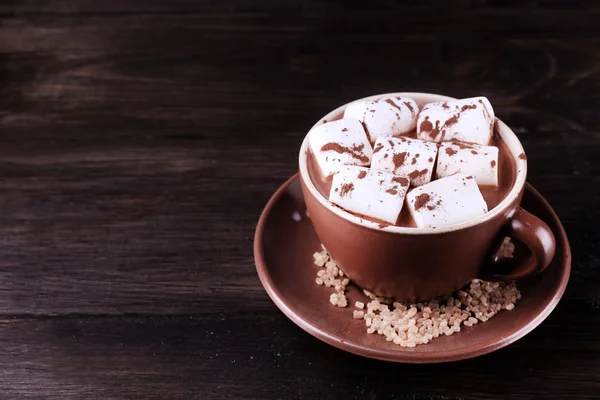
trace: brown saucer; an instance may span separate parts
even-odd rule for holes
[[[555,259],[542,274],[527,281],[521,281],[518,285],[523,297],[514,310],[501,312],[490,321],[466,328],[451,336],[437,338],[429,344],[406,349],[386,341],[384,337],[376,334],[368,335],[363,320],[352,320],[353,303],[358,300],[365,301],[366,297],[352,284],[347,293],[349,308],[339,308],[329,304],[329,296],[334,290],[314,284],[318,268],[313,263],[312,253],[320,250],[320,243],[307,216],[297,173],[281,186],[269,201],[260,218],[255,235],[254,252],[257,269],[262,284],[273,301],[293,322],[312,335],[327,343],[346,351],[363,356],[383,360],[407,363],[432,363],[453,361],[475,357],[494,351],[515,342],[538,326],[553,310],[564,293],[569,277],[571,265],[571,253],[566,234],[558,218],[548,203],[531,185],[526,184],[522,203],[523,207],[546,222],[554,232],[557,244]]]

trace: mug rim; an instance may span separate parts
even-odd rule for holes
[[[497,132],[506,144],[516,165],[517,171],[515,182],[509,193],[496,207],[479,217],[459,223],[437,228],[428,228],[406,227],[392,225],[382,226],[375,222],[357,216],[334,205],[318,191],[311,179],[307,169],[308,153],[308,133],[318,126],[324,124],[323,120],[328,120],[341,113],[351,104],[359,101],[372,100],[382,97],[408,97],[428,103],[449,100],[457,100],[454,98],[438,94],[415,92],[394,92],[369,96],[349,102],[328,113],[317,122],[313,126],[305,136],[299,152],[299,164],[300,176],[309,192],[320,203],[330,211],[347,221],[359,226],[383,232],[403,234],[420,235],[438,234],[457,231],[481,224],[494,218],[507,210],[510,205],[518,198],[525,185],[527,172],[527,160],[519,157],[524,151],[521,142],[513,131],[506,124],[496,117]]]

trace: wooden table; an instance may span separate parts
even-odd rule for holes
[[[600,398],[600,194],[600,4],[593,1],[461,1],[461,7],[443,8],[447,2],[411,1],[400,7],[390,1],[352,2],[369,8],[350,8],[345,1],[159,1],[25,0],[0,4],[0,116],[2,123],[0,138],[0,398],[19,398],[342,399],[569,398]],[[296,327],[272,303],[259,283],[253,262],[252,241],[257,218],[274,189],[297,170],[297,150],[306,132],[322,114],[350,100],[376,93],[405,90],[442,93],[459,97],[487,95],[501,118],[518,132],[530,159],[530,182],[545,195],[562,219],[570,237],[574,257],[572,278],[564,299],[546,322],[518,343],[490,355],[461,363],[427,366],[396,365],[359,358],[327,346]]]

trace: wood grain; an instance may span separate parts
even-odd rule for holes
[[[8,1],[0,5],[0,297],[1,388],[8,398],[363,398],[434,399],[512,397],[592,398],[600,395],[600,340],[594,335],[600,321],[600,190],[600,66],[600,4],[592,1],[460,1],[454,7],[438,1],[378,2],[306,1],[114,1],[29,1]],[[296,171],[297,149],[309,127],[329,110],[357,97],[400,90],[434,92],[457,96],[488,95],[498,115],[518,132],[530,160],[529,180],[546,196],[564,222],[573,250],[573,276],[563,303],[539,329],[516,344],[491,356],[450,366],[400,366],[364,360],[327,347],[292,325],[270,302],[255,274],[252,253],[253,229],[265,203],[280,183]]]

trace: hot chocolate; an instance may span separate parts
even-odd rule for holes
[[[497,169],[497,177],[493,176],[497,181],[497,186],[489,185],[490,181],[484,180],[478,180],[478,186],[489,211],[501,203],[515,185],[517,172],[515,162],[507,146],[496,131],[494,126],[492,137],[488,145],[498,148],[497,165],[495,160],[485,161]],[[329,200],[332,187],[331,175],[326,177],[321,171],[313,152],[309,149],[306,154],[308,161],[307,165],[310,178],[320,194]],[[458,151],[468,149],[469,154],[477,154],[478,145],[465,143],[454,140],[438,144],[446,159],[451,161],[454,156],[456,163],[463,163],[464,160],[455,157],[460,157],[460,153],[456,154]],[[410,214],[409,207],[404,206],[401,211],[399,217],[394,225],[406,227],[416,227],[415,219]],[[415,129],[407,133],[403,133],[400,138],[417,140],[417,130]],[[439,177],[445,176],[443,172],[434,170],[428,172],[428,176]],[[341,120],[344,116],[343,111],[326,122]],[[367,216],[361,215],[359,216],[379,222],[381,221]],[[410,158],[417,163],[419,154]],[[377,153],[381,146],[375,145],[374,153]],[[447,175],[452,175],[452,165],[450,164],[450,171]],[[444,169],[448,170],[448,165],[445,165]],[[437,164],[438,170],[441,165]]]

